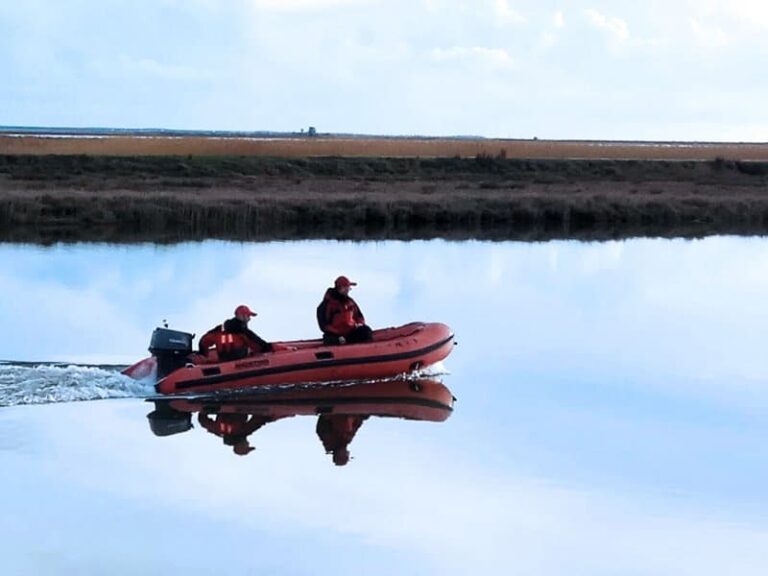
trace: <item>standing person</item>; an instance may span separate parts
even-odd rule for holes
[[[215,327],[210,330],[200,338],[199,349],[200,354],[206,354],[211,347],[215,347],[220,361],[236,360],[253,354],[273,351],[273,345],[265,341],[248,328],[248,324],[251,318],[258,315],[245,305],[240,305],[235,309],[234,317]]]
[[[318,324],[323,334],[324,344],[332,344],[359,343],[371,341],[373,337],[371,328],[365,324],[365,319],[357,304],[349,295],[350,289],[358,284],[350,281],[346,276],[339,276],[334,283],[334,287],[328,288],[322,301],[317,308],[317,318]]]

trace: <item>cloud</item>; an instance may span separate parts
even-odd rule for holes
[[[305,542],[336,535],[358,547],[365,543],[399,552],[443,574],[494,572],[513,563],[515,573],[545,574],[578,573],[601,574],[758,574],[765,571],[764,551],[768,537],[764,522],[750,523],[732,509],[718,510],[712,504],[692,509],[683,498],[666,498],[636,492],[629,486],[607,487],[598,483],[587,489],[569,486],[573,478],[537,476],[491,462],[467,451],[452,450],[450,442],[437,442],[451,431],[441,427],[436,437],[414,433],[414,422],[370,420],[351,446],[360,459],[341,473],[325,462],[309,421],[297,419],[270,425],[257,434],[258,452],[248,460],[236,459],[214,438],[201,436],[201,429],[159,443],[144,427],[138,407],[104,403],[86,414],[76,407],[58,407],[57,428],[51,427],[43,412],[29,413],[26,427],[41,434],[39,453],[27,459],[19,471],[40,478],[40,467],[74,494],[120,502],[123,507],[138,501],[152,510],[160,509],[173,520],[182,515],[206,526],[219,521],[233,531],[267,531],[271,533],[307,534]],[[56,503],[57,518],[65,517],[75,506],[66,500]],[[30,513],[34,519],[51,512],[50,508],[35,506]],[[87,518],[106,507],[93,505],[82,511]],[[254,490],[253,475],[263,470],[258,488]],[[136,532],[125,528],[124,537],[136,538]],[[313,490],[304,489],[311,473]],[[150,476],[152,483],[134,481]]]
[[[376,0],[251,0],[252,4],[257,8],[265,10],[286,12],[297,11],[308,11],[321,10],[345,6],[362,6],[371,4],[376,2]]]
[[[177,80],[197,80],[209,76],[209,72],[198,70],[188,66],[171,65],[162,63],[154,59],[148,58],[135,59],[124,56],[120,57],[120,65],[127,72],[154,78]]]
[[[716,3],[718,10],[738,20],[741,20],[749,26],[755,28],[768,28],[768,5],[762,0],[729,0],[726,2],[720,1]]]
[[[696,2],[686,1],[687,13],[691,17],[690,26],[697,41],[702,44],[713,47],[721,47],[738,39],[752,39],[754,34],[762,34],[768,27],[768,4],[762,1],[750,0],[711,0],[705,3]]]
[[[586,14],[592,26],[602,31],[619,42],[623,42],[629,40],[629,31],[626,23],[623,19],[616,17],[610,17],[592,9],[587,9]]]
[[[557,11],[552,14],[551,27],[540,34],[540,41],[543,46],[547,48],[551,47],[557,44],[560,38],[561,32],[565,27],[565,19],[563,11]]]
[[[494,5],[494,12],[496,20],[498,24],[521,24],[526,22],[527,20],[520,12],[513,8],[507,0],[495,0]]]
[[[550,47],[556,44],[558,39],[556,35],[550,32],[544,32],[541,36],[541,43],[546,47]]]
[[[713,48],[720,48],[729,44],[730,40],[726,33],[719,27],[711,27],[704,24],[700,21],[695,19],[690,22],[691,29],[698,43],[706,47]]]
[[[448,49],[436,48],[431,51],[430,56],[432,60],[439,62],[472,61],[470,62],[481,63],[495,69],[513,69],[516,65],[515,59],[505,50],[498,48],[474,47],[453,47]]]
[[[556,11],[553,16],[553,24],[555,28],[565,28],[565,19],[563,11]]]

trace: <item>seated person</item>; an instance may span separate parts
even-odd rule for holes
[[[371,328],[365,324],[365,319],[357,304],[349,295],[352,286],[356,286],[356,283],[352,282],[345,276],[339,276],[334,283],[334,287],[327,290],[323,300],[317,308],[317,318],[318,324],[323,334],[323,340],[325,344],[361,343],[371,341],[373,337]]]
[[[246,455],[255,449],[250,444],[247,437],[268,423],[273,422],[275,418],[257,415],[251,415],[235,413],[221,413],[212,418],[203,411],[198,414],[198,423],[209,432],[222,438],[225,445],[232,446],[234,453],[238,455]]]
[[[322,443],[327,454],[332,454],[334,465],[343,466],[348,463],[350,456],[348,447],[363,423],[370,416],[366,415],[320,414],[316,426],[316,432]]]
[[[256,314],[243,304],[236,308],[234,317],[215,327],[210,330],[200,338],[199,349],[200,354],[206,354],[211,347],[215,346],[220,361],[226,361],[240,359],[253,354],[273,351],[273,345],[262,339],[248,328],[248,323]]]

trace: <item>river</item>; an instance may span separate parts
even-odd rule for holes
[[[768,312],[768,239],[713,237],[696,241],[647,239],[600,243],[378,242],[193,243],[177,245],[0,245],[0,453],[0,553],[3,574],[166,574],[170,573],[383,574],[764,574],[768,566],[768,364],[764,350]],[[324,291],[340,273],[359,283],[352,292],[373,327],[399,325],[414,320],[446,322],[459,343],[434,376],[456,396],[453,413],[442,422],[370,417],[349,444],[349,463],[335,466],[316,433],[316,417],[298,416],[269,423],[251,435],[252,452],[242,456],[197,423],[184,433],[158,438],[148,424],[152,386],[122,378],[118,368],[144,357],[152,329],[162,324],[200,334],[230,316],[236,304],[246,304],[259,313],[250,326],[268,341],[316,337],[314,310]]]

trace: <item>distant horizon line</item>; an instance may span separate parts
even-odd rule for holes
[[[657,144],[748,144],[755,145],[768,144],[768,141],[698,140],[658,140],[579,138],[500,137],[492,137],[477,135],[442,135],[404,134],[394,135],[342,132],[310,132],[309,128],[296,131],[262,130],[235,130],[189,129],[147,127],[141,128],[121,128],[90,126],[86,127],[54,126],[0,125],[0,135],[63,135],[76,136],[101,135],[105,136],[114,135],[129,136],[133,135],[182,136],[210,136],[287,138],[301,137],[310,138],[399,139],[420,140],[467,140],[529,142],[598,142],[624,144],[640,143]]]

